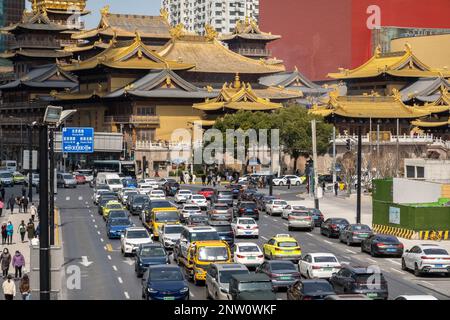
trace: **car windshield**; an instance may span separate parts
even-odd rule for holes
[[[243,208],[253,209],[256,208],[256,203],[252,202],[250,203],[243,203],[241,204]]]
[[[120,204],[109,204],[107,205],[108,209],[122,209],[122,205]]]
[[[133,204],[141,204],[145,202],[148,202],[149,201],[148,197],[135,197],[137,198],[133,198]]]
[[[156,212],[155,214],[155,218],[156,222],[174,222],[179,220],[179,217],[177,212],[175,211],[163,211],[159,212]]]
[[[333,263],[337,262],[336,258],[331,256],[320,256],[318,257],[314,257],[314,262],[319,263]]]
[[[0,178],[12,178],[12,174],[8,173],[0,173]]]
[[[110,223],[111,225],[116,226],[123,226],[130,225],[131,223],[129,219],[112,219]]]
[[[265,281],[263,282],[256,282],[240,283],[239,286],[239,291],[241,292],[245,292],[264,291],[272,291],[272,285],[270,281]]]
[[[157,257],[166,256],[166,252],[165,251],[162,247],[153,246],[151,247],[143,247],[141,251],[140,250],[140,255],[144,257]]]
[[[366,225],[354,225],[353,227],[352,225],[352,230],[355,231],[371,231],[370,227],[369,227]]]
[[[99,203],[100,203],[100,206],[106,206],[109,201],[114,200],[116,199],[114,198],[105,198],[101,199]]]
[[[331,285],[327,282],[305,282],[303,283],[304,291],[307,292],[332,292],[334,291]]]
[[[198,259],[201,261],[224,261],[228,260],[228,251],[226,247],[200,247],[198,253]]]
[[[132,195],[137,195],[138,193],[138,192],[134,190],[132,191],[127,191],[126,190],[125,195],[129,196]]]
[[[292,210],[305,210],[307,209],[303,206],[292,206]]]
[[[122,184],[120,180],[118,179],[108,179],[107,182],[108,185],[115,185]]]
[[[241,245],[239,247],[239,252],[242,253],[259,253],[260,251],[260,249],[256,246],[251,245],[247,246]]]
[[[230,233],[233,232],[231,226],[232,225],[213,225],[212,227],[216,229],[218,233],[219,232],[223,233],[226,232]]]
[[[180,281],[184,280],[183,276],[180,270],[174,269],[164,269],[160,268],[162,269],[152,269],[149,274],[149,280],[154,281]]]
[[[275,263],[271,263],[271,267],[272,271],[279,270],[283,270],[296,271],[296,266],[292,263],[274,262]]]
[[[228,210],[228,205],[224,204],[216,204],[215,206],[214,204],[214,209],[219,210]]]
[[[334,219],[333,218],[332,223],[339,224],[341,224],[348,225],[348,221],[344,219]]]
[[[310,216],[310,213],[306,211],[295,211],[289,214],[292,216],[300,216],[298,217],[305,216]]]
[[[197,206],[186,206],[185,205],[184,210],[193,211],[200,211],[200,208]]]
[[[144,230],[138,230],[134,231],[128,231],[127,236],[127,238],[137,239],[148,238],[150,238],[149,237],[148,233]]]
[[[182,230],[183,230],[183,226],[179,225],[181,226],[169,226],[171,227],[165,226],[164,233],[167,234],[181,234]]]
[[[245,225],[253,225],[257,223],[252,219],[239,219],[238,222],[238,224]]]
[[[385,243],[392,243],[394,244],[399,243],[398,239],[397,239],[394,237],[382,236],[378,236],[376,239],[377,241]]]
[[[73,176],[68,174],[62,176],[64,177],[62,178],[67,179],[73,179]]]
[[[128,215],[126,211],[116,211],[114,210],[110,212],[110,216],[108,216],[112,219],[114,218],[127,217]]]
[[[298,246],[297,242],[291,241],[293,242],[279,242],[278,245],[280,247],[296,247]]]
[[[191,242],[198,241],[216,240],[220,240],[220,238],[217,232],[201,232],[197,233],[191,233]]]
[[[274,205],[287,205],[287,202],[285,201],[274,201]]]
[[[233,275],[244,274],[249,274],[249,271],[247,270],[228,270],[226,271],[222,271],[221,270],[219,279],[220,283],[224,284],[229,283],[231,278]]]
[[[424,253],[427,255],[448,255],[448,252],[444,249],[436,248],[432,248],[434,249],[424,249]]]

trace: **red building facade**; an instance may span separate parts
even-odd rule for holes
[[[375,25],[418,28],[450,28],[450,0],[295,0],[260,0],[260,25],[262,30],[281,35],[282,39],[271,44],[272,55],[285,61],[287,68],[292,69],[295,65],[307,76],[314,80],[325,80],[327,73],[337,71],[338,67],[353,68],[361,64],[371,57],[372,53],[371,43],[372,37],[372,29]]]

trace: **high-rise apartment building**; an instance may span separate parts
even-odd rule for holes
[[[238,20],[243,20],[247,17],[250,17],[257,21],[259,20],[259,0],[162,0],[162,8],[168,12],[169,16],[169,20],[172,25],[183,24],[186,30],[202,34],[203,33],[205,24],[211,25],[220,33],[232,33]]]
[[[9,25],[20,21],[25,8],[25,0],[0,0],[0,27],[8,26]],[[7,47],[8,43],[8,37],[0,34],[0,52],[4,51]]]

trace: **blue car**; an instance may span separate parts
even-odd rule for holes
[[[153,266],[150,266],[144,275],[142,281],[142,298],[146,300],[189,300],[189,289],[188,284],[184,277],[183,273],[180,267],[175,265],[157,265]]]
[[[135,258],[135,270],[137,277],[142,277],[145,272],[149,266],[153,265],[157,265],[170,264],[170,261],[167,253],[165,249],[161,243],[153,243],[151,244],[145,244],[141,245],[136,251]]]
[[[106,226],[107,234],[107,235],[109,239],[120,238],[127,228],[134,226],[130,219],[126,218],[118,218],[116,219],[109,219]]]
[[[124,189],[125,188],[137,188],[138,186],[137,180],[132,178],[126,178],[122,180],[123,182]]]

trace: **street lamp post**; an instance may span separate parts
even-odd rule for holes
[[[30,204],[31,203],[33,202],[33,191],[32,170],[33,172],[32,163],[32,157],[33,151],[32,153],[33,143],[32,139],[33,135],[33,125],[28,125],[28,141],[29,157],[28,159],[29,163],[29,167],[28,165],[29,170],[28,174],[29,176],[29,182],[28,184],[29,190],[28,194]]]

